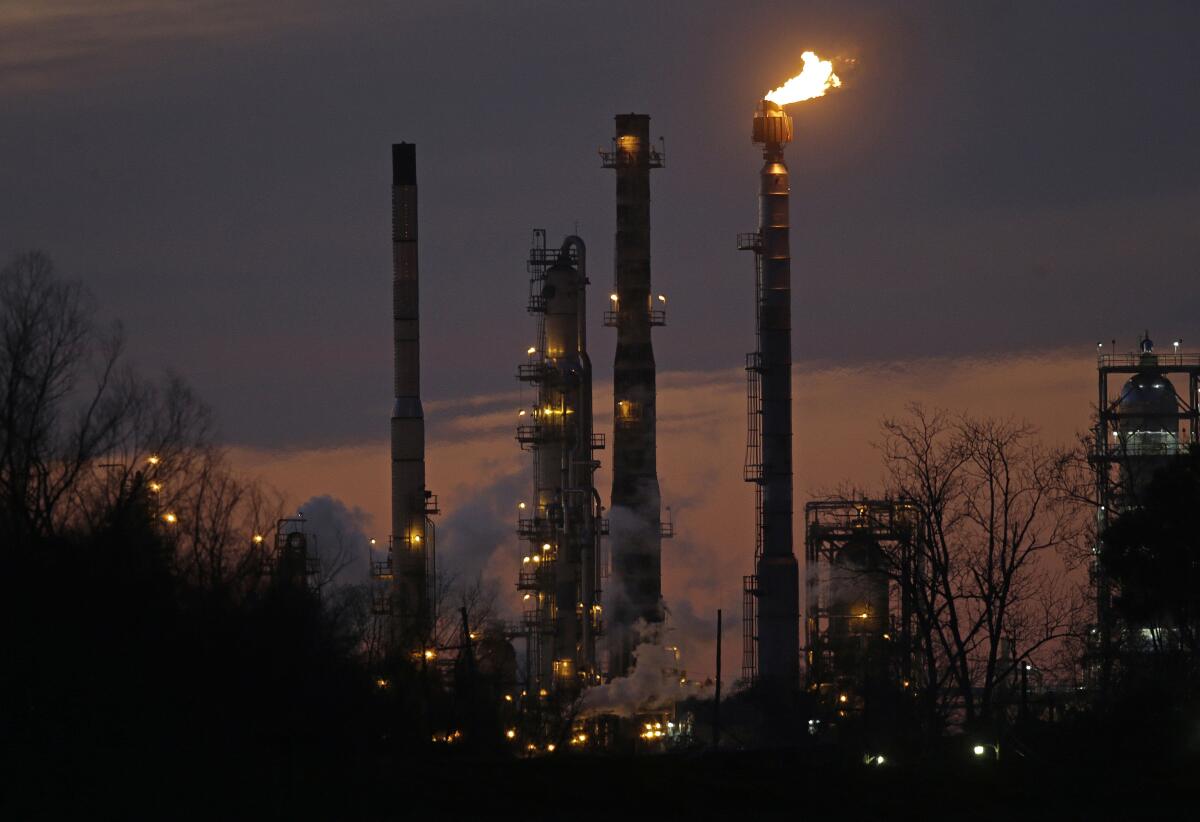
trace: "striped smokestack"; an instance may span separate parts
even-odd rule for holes
[[[400,143],[392,145],[393,277],[394,329],[394,404],[391,419],[392,497],[392,536],[390,542],[391,587],[389,600],[393,644],[406,650],[425,646],[431,629],[433,557],[432,527],[426,516],[435,509],[425,488],[424,422],[420,396],[419,304],[416,160],[414,143]]]

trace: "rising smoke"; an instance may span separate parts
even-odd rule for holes
[[[632,629],[642,640],[633,651],[633,665],[628,676],[614,678],[608,683],[587,689],[583,694],[580,714],[584,717],[606,714],[627,717],[671,708],[677,702],[685,698],[705,696],[712,686],[688,680],[680,669],[675,650],[661,643],[662,627],[639,622]]]
[[[352,508],[330,494],[309,498],[298,508],[305,520],[307,531],[316,537],[316,546],[321,565],[323,583],[336,586],[364,584],[368,578],[369,530],[372,524],[372,517],[356,505]]]

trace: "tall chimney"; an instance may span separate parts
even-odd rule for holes
[[[757,526],[760,551],[756,559],[758,678],[769,687],[792,690],[799,685],[799,601],[798,568],[793,551],[793,505],[791,404],[791,291],[789,229],[789,176],[782,149],[792,138],[792,120],[777,104],[763,100],[753,119],[753,142],[763,145],[764,164],[760,174],[760,223],[756,249],[759,281],[757,305],[758,350],[750,359],[751,377],[759,380],[761,403],[761,468],[752,479],[760,484],[761,500]]]
[[[417,242],[417,194],[415,144],[400,143],[392,145],[393,275],[394,333],[394,403],[391,420],[392,486],[392,536],[390,540],[392,643],[400,649],[423,648],[428,640],[432,621],[433,532],[426,515],[436,510],[425,488],[424,422],[420,396],[419,289]]]
[[[618,328],[614,368],[614,414],[613,481],[611,497],[611,576],[608,594],[610,613],[609,675],[620,676],[629,670],[636,641],[634,626],[640,621],[653,625],[663,621],[661,589],[661,500],[656,468],[656,371],[651,336],[651,326],[664,324],[665,310],[656,304],[651,289],[650,240],[650,171],[663,165],[662,155],[650,144],[648,114],[624,114],[615,116],[616,132],[611,152],[603,152],[603,165],[616,171],[617,225],[615,243],[615,299],[605,317],[606,324]]]

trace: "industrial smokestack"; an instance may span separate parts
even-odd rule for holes
[[[793,551],[793,506],[791,405],[791,291],[789,233],[789,177],[782,150],[792,137],[792,119],[775,103],[763,100],[754,117],[752,139],[763,146],[764,163],[760,175],[760,227],[754,242],[745,246],[756,251],[758,279],[757,298],[758,351],[751,355],[747,366],[751,380],[751,406],[758,393],[761,418],[761,463],[746,476],[759,484],[760,500],[757,525],[756,580],[750,593],[757,596],[757,678],[770,687],[793,689],[799,685],[799,600],[798,567]],[[752,446],[755,421],[751,418]]]
[[[394,335],[394,403],[391,420],[392,496],[392,535],[389,548],[391,588],[388,606],[392,620],[392,642],[399,649],[422,648],[427,644],[432,626],[434,557],[433,530],[427,516],[436,512],[436,499],[425,490],[424,424],[420,393],[419,304],[416,161],[414,144],[401,143],[392,145],[393,277]]]
[[[614,369],[614,416],[613,481],[611,497],[611,577],[609,591],[610,676],[621,676],[628,672],[637,640],[634,627],[638,622],[653,624],[663,622],[661,587],[661,500],[656,468],[656,373],[650,328],[665,324],[665,311],[656,305],[651,289],[650,242],[650,171],[663,165],[662,154],[649,143],[649,115],[627,114],[615,116],[616,130],[611,152],[602,152],[603,165],[616,171],[617,224],[615,248],[615,289],[612,308],[605,316],[605,324],[618,328]]]

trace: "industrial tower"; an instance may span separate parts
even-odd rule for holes
[[[743,671],[751,679],[777,690],[794,690],[799,684],[799,597],[798,566],[793,550],[793,511],[791,401],[791,288],[789,234],[789,179],[783,148],[792,139],[792,120],[777,104],[763,99],[753,118],[752,141],[763,146],[764,163],[760,175],[760,225],[758,233],[738,235],[739,249],[754,251],[756,266],[756,317],[758,349],[747,356],[748,394],[748,437],[744,479],[755,484],[756,504],[755,574],[744,579],[744,624]]]
[[[1105,353],[1103,344],[1097,344],[1098,412],[1090,459],[1096,476],[1097,538],[1092,565],[1092,579],[1096,600],[1096,624],[1090,632],[1093,665],[1089,666],[1097,688],[1107,689],[1117,646],[1136,651],[1140,629],[1154,626],[1119,626],[1112,611],[1113,592],[1100,559],[1103,552],[1103,534],[1112,520],[1124,511],[1141,504],[1153,474],[1200,440],[1200,355],[1181,353],[1180,342],[1174,342],[1172,353],[1158,354],[1147,333],[1139,342],[1139,352],[1126,354]],[[1114,394],[1109,380],[1126,378]],[[1171,378],[1187,383],[1184,390],[1176,387]]]
[[[650,255],[650,170],[664,167],[663,153],[650,144],[648,114],[624,114],[615,116],[616,132],[610,151],[601,151],[602,166],[616,171],[617,220],[615,242],[615,283],[611,309],[604,314],[605,325],[618,329],[614,366],[613,484],[610,500],[612,530],[608,674],[623,676],[631,666],[633,650],[639,640],[634,628],[639,622],[649,625],[661,623],[664,617],[661,590],[661,539],[671,535],[671,524],[662,522],[660,490],[656,466],[656,372],[650,328],[665,325],[665,298],[652,295]]]
[[[530,279],[529,312],[538,317],[537,343],[528,350],[528,360],[518,366],[518,379],[536,386],[537,398],[528,411],[522,410],[516,437],[522,448],[534,452],[533,503],[523,503],[517,531],[526,542],[517,583],[524,603],[523,626],[527,640],[526,685],[531,694],[553,691],[568,696],[601,680],[596,641],[602,630],[600,543],[604,520],[593,476],[600,463],[593,458],[593,451],[604,448],[604,435],[593,434],[592,371],[586,343],[586,249],[582,239],[571,235],[556,249],[546,248],[544,231],[536,230],[528,264]]]
[[[391,618],[391,646],[397,651],[423,654],[430,640],[435,614],[435,532],[430,516],[437,513],[437,499],[425,488],[425,434],[420,389],[419,300],[416,157],[414,143],[401,143],[392,145],[394,403],[391,418],[392,533],[387,561],[373,565],[373,576],[390,584],[388,594],[378,609]]]

